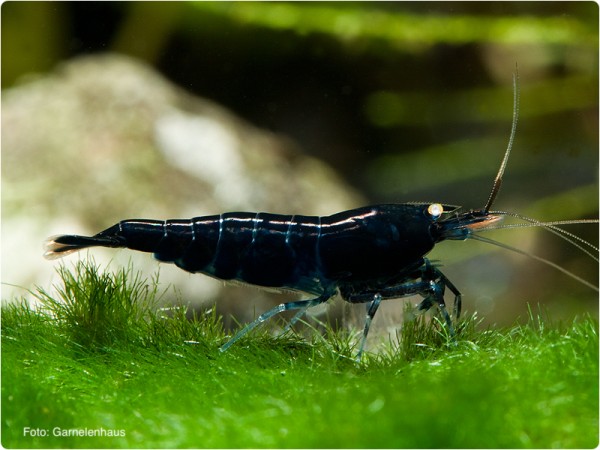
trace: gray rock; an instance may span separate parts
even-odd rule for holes
[[[288,138],[257,128],[215,103],[188,94],[142,63],[120,55],[108,54],[77,59],[65,63],[50,74],[31,79],[3,93],[2,128],[2,282],[23,287],[3,286],[3,299],[24,295],[35,284],[46,286],[55,279],[53,263],[42,259],[42,241],[55,234],[93,234],[123,219],[132,218],[185,218],[236,210],[325,215],[358,206],[364,202],[327,165],[306,155]],[[161,265],[161,282],[173,284],[182,293],[184,301],[209,302],[223,297],[220,309],[229,305],[240,321],[247,320],[273,303],[270,294],[246,288],[224,288],[223,283],[201,275],[190,275],[171,265]],[[151,276],[159,265],[148,255],[122,250],[93,249],[89,253],[102,265],[110,263],[113,269],[132,260],[135,268]],[[278,302],[286,299],[278,295]]]

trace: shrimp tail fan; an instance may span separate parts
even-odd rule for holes
[[[112,247],[121,247],[125,244],[121,240],[115,237],[99,236],[98,235],[91,237],[75,235],[56,235],[47,239],[44,244],[44,257],[51,260],[60,258],[69,254],[86,248],[95,246]]]

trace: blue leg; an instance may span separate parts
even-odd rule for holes
[[[455,294],[454,312],[457,318],[460,313],[461,303],[461,294],[451,282],[436,268],[431,265],[429,261],[425,259],[425,264],[414,274],[414,278],[421,281],[410,281],[380,288],[376,290],[367,290],[359,292],[342,292],[344,299],[352,303],[369,303],[369,310],[357,360],[361,357],[371,322],[381,300],[392,299],[416,295],[420,295],[424,297],[423,301],[419,304],[418,309],[422,311],[426,311],[436,304],[446,324],[450,335],[454,337],[455,333],[451,318],[446,308],[444,294],[446,286]]]
[[[454,337],[455,333],[451,318],[448,312],[445,304],[443,295],[444,291],[444,285],[441,281],[432,285],[431,294],[424,298],[417,307],[418,311],[426,312],[435,304],[438,308],[448,328],[450,336]],[[455,309],[456,307],[456,301],[455,303]]]
[[[371,323],[376,312],[381,302],[382,298],[381,294],[375,294],[373,297],[373,301],[369,304],[367,308],[367,312],[363,334],[363,336],[356,359],[357,362],[360,362],[363,352],[369,330]]]
[[[429,260],[425,258],[425,265],[422,277],[424,279],[431,280],[435,286],[433,290],[434,297],[433,300],[438,304],[447,323],[449,323],[449,315],[445,309],[444,296],[445,286],[455,295],[453,310],[454,319],[459,319],[462,307],[462,295],[452,282],[438,269],[436,267],[432,266]],[[450,328],[453,335],[454,335],[452,326]],[[438,292],[440,287],[442,292]]]
[[[455,296],[454,304],[453,309],[453,314],[456,320],[458,320],[460,316],[462,307],[462,295],[459,290],[455,287],[451,281],[449,280],[440,272],[440,279],[449,289]]]
[[[425,259],[425,264],[421,270],[420,276],[421,282],[411,282],[388,287],[380,291],[383,298],[391,298],[415,294],[423,295],[424,299],[418,306],[419,310],[426,311],[436,303],[443,318],[447,325],[450,335],[454,337],[455,333],[451,318],[446,308],[444,297],[446,287],[455,294],[454,311],[456,318],[460,315],[461,305],[461,295],[457,288],[436,268],[432,266],[429,260]]]
[[[309,307],[310,306],[304,306],[299,310],[287,324],[281,334],[283,335],[289,331],[297,321],[301,319],[301,318],[306,312]],[[313,306],[315,305],[310,305]]]
[[[307,308],[318,305],[327,301],[331,296],[331,294],[327,293],[314,299],[299,301],[284,303],[277,306],[260,315],[257,319],[247,325],[232,338],[220,348],[221,353],[225,351],[241,338],[252,330],[257,326],[274,316],[284,311],[290,310],[301,309],[303,314]],[[297,320],[299,319],[298,313],[294,318]]]

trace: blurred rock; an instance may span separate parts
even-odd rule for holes
[[[108,54],[71,60],[52,73],[26,82],[3,93],[2,124],[2,261],[3,299],[24,295],[37,284],[47,287],[55,279],[53,263],[42,259],[42,241],[51,234],[93,234],[125,218],[185,218],[236,210],[325,215],[360,205],[363,200],[344,184],[330,167],[306,155],[289,139],[255,127],[210,101],[192,96],[169,82],[151,68],[124,56]],[[239,321],[247,320],[273,302],[267,293],[246,288],[224,288],[223,283],[201,275],[190,275],[171,265],[160,265],[161,282],[173,284],[181,292],[185,302],[208,302],[223,298],[217,305],[221,311],[229,305]],[[135,268],[151,276],[159,265],[148,255],[122,250],[93,249],[90,253],[100,263],[115,268],[132,260]],[[286,299],[278,295],[277,303]]]

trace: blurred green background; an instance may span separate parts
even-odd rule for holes
[[[495,209],[524,213],[540,220],[598,218],[598,5],[594,2],[132,2],[6,2],[2,4],[2,89],[10,88],[54,69],[60,62],[84,54],[110,51],[133,56],[147,62],[183,89],[222,104],[255,125],[291,137],[306,152],[330,164],[352,186],[362,192],[370,202],[438,201],[477,209],[484,204],[508,140],[512,115],[512,75],[518,63],[521,88],[520,120],[513,153]],[[431,256],[444,261],[446,273],[471,301],[466,308],[486,311],[486,299],[509,286],[513,289],[504,295],[508,307],[495,310],[493,320],[511,319],[526,309],[526,303],[545,302],[555,315],[571,315],[586,311],[598,314],[598,293],[532,260],[495,251],[479,243],[438,248]],[[513,230],[486,235],[524,248],[523,242],[536,240],[532,250],[598,285],[598,264],[550,234],[533,230]],[[597,245],[599,227],[591,225],[569,229]]]

